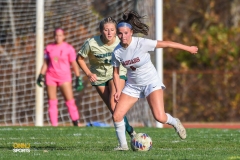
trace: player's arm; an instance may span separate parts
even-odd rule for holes
[[[76,62],[77,61],[72,61],[71,64],[73,70],[76,76],[76,77],[80,77],[80,73],[79,68]]]
[[[90,81],[90,82],[94,82],[97,81],[97,77],[96,74],[93,74],[88,67],[85,62],[84,57],[83,57],[79,54],[78,53],[77,59],[77,63],[79,66],[88,77]]]
[[[113,79],[116,90],[116,92],[114,96],[115,100],[118,101],[120,97],[121,93],[120,84],[119,71],[119,67],[113,67]]]
[[[195,46],[189,46],[174,42],[170,41],[157,41],[156,49],[157,48],[166,48],[168,47],[178,49],[184,50],[189,52],[193,54],[196,54],[198,50],[199,49]]]
[[[42,84],[40,83],[44,82],[44,77],[47,70],[48,65],[47,64],[47,59],[44,59],[44,61],[40,71],[39,75],[37,79],[37,85],[40,87],[42,87]]]
[[[76,91],[80,91],[84,88],[83,84],[82,77],[80,77],[80,73],[78,65],[76,61],[75,60],[71,62],[72,68],[76,76],[75,87]]]
[[[45,74],[47,70],[48,65],[47,64],[47,59],[44,59],[44,60],[40,73],[41,74],[45,75]]]

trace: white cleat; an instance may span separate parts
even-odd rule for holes
[[[187,137],[186,132],[186,131],[184,127],[178,118],[175,118],[177,122],[176,128],[174,125],[175,130],[178,134],[181,139],[186,139],[186,135]]]
[[[129,150],[128,146],[127,145],[122,147],[119,145],[113,149],[115,150],[113,151],[125,151]]]

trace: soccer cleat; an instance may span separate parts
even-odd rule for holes
[[[131,140],[134,136],[134,135],[138,134],[133,130],[133,131],[130,135]]]
[[[76,121],[71,121],[73,122],[73,126],[78,126],[78,120],[74,120]]]
[[[113,151],[125,151],[129,150],[128,146],[127,145],[122,147],[119,145],[113,149],[115,150]]]
[[[186,131],[184,127],[178,118],[175,118],[177,122],[177,124],[178,125],[174,126],[175,130],[178,134],[181,139],[185,139],[186,137]]]

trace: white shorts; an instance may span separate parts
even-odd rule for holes
[[[151,93],[156,90],[162,89],[166,89],[165,88],[164,84],[160,82],[161,83],[155,83],[144,86],[137,86],[126,83],[126,84],[123,90],[122,91],[123,93],[133,97],[140,98],[144,98],[146,97]]]

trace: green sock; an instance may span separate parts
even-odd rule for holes
[[[133,131],[133,127],[129,125],[128,121],[126,116],[124,116],[124,118],[125,126],[126,130],[130,136],[131,136],[131,135]]]

